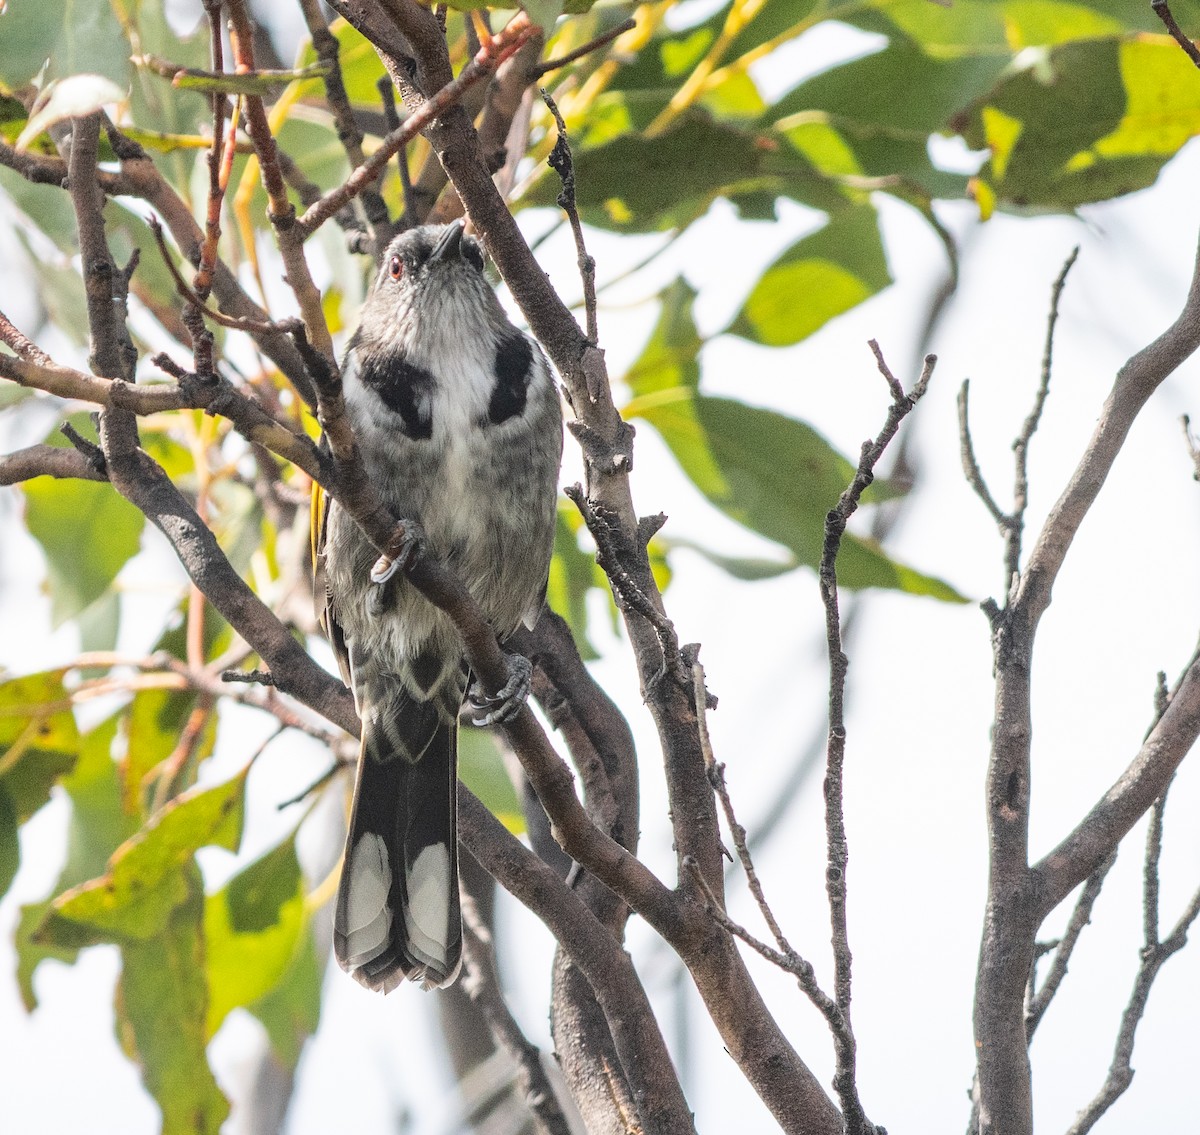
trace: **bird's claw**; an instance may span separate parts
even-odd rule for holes
[[[473,713],[471,717],[472,723],[478,727],[487,727],[508,722],[517,714],[528,698],[532,685],[532,663],[520,654],[505,654],[508,676],[505,685],[493,696],[485,692],[477,677],[473,679],[467,699]]]
[[[371,583],[381,586],[385,584],[399,571],[407,569],[418,558],[424,548],[424,535],[419,526],[413,521],[404,521],[398,528],[398,535],[391,540],[386,551],[377,559],[370,572]]]

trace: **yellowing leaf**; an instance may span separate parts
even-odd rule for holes
[[[164,807],[142,830],[115,851],[106,875],[74,888],[54,901],[52,916],[43,929],[53,939],[73,946],[93,941],[149,939],[162,932],[175,909],[188,898],[187,871],[198,848],[214,844],[233,851],[240,841],[247,769],[231,780],[212,788],[191,790]]]
[[[161,1135],[217,1135],[230,1109],[207,1064],[205,1027],[208,991],[205,976],[205,948],[202,923],[204,906],[199,870],[191,863],[183,874],[184,898],[170,914],[160,931],[152,939],[125,941],[122,950],[123,967],[117,997],[118,1024],[136,1054],[147,1089],[160,1106],[163,1118]]]

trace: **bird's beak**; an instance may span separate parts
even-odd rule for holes
[[[460,219],[448,225],[434,247],[429,257],[429,263],[449,262],[460,260],[462,255],[461,244],[465,226],[464,221]]]

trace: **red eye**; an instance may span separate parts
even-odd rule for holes
[[[394,280],[399,280],[403,274],[403,263],[401,259],[398,255],[394,255],[389,262],[389,271],[390,277]]]

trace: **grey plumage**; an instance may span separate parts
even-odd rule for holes
[[[369,476],[395,516],[419,521],[431,550],[464,582],[502,640],[522,622],[532,625],[543,603],[553,537],[563,422],[557,389],[541,349],[510,323],[482,272],[482,252],[459,224],[410,230],[395,239],[386,252],[343,366],[347,407]],[[378,554],[348,516],[333,503],[325,520],[317,575],[325,584],[325,620],[363,721],[363,745],[335,919],[335,951],[342,966],[366,986],[388,992],[405,977],[432,986],[449,984],[458,972],[461,948],[455,831],[456,721],[469,678],[454,625],[397,573],[381,585],[369,581]]]

